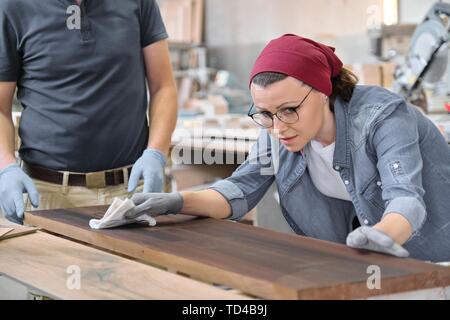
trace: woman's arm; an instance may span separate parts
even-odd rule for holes
[[[187,191],[181,192],[184,202],[184,204],[181,213],[191,215],[214,218],[219,219],[224,219],[230,216],[231,212],[231,208],[228,202],[220,193],[210,189],[206,190],[191,192]]]
[[[205,190],[193,192],[189,191],[166,193],[137,193],[133,195],[131,199],[136,206],[135,210],[126,217],[130,218],[134,218],[144,213],[154,215],[183,213],[184,214],[221,219],[239,220],[259,202],[275,179],[273,172],[274,170],[271,155],[271,151],[268,134],[264,131],[253,146],[249,156],[245,162],[227,179],[218,181]]]
[[[403,244],[423,225],[427,214],[423,198],[425,192],[422,183],[422,160],[419,142],[419,136],[417,122],[404,101],[400,100],[392,102],[391,112],[383,120],[379,121],[372,132],[372,143],[378,159],[377,166],[383,187],[382,196],[386,203],[386,209],[380,222],[374,227],[388,235],[399,244]]]
[[[408,220],[401,214],[392,212],[393,213],[386,214],[384,218],[380,222],[373,226],[376,230],[377,229],[381,231],[393,239],[397,244],[402,245],[411,237],[412,233],[412,227]]]

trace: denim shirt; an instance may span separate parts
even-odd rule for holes
[[[433,123],[416,108],[407,104],[402,97],[380,87],[368,86],[356,86],[350,102],[346,102],[338,98],[335,102],[334,109],[336,124],[336,141],[333,163],[334,169],[338,171],[350,195],[351,201],[328,197],[317,190],[312,182],[303,152],[290,152],[281,145],[266,130],[262,130],[247,159],[229,178],[217,182],[211,188],[224,196],[231,206],[232,214],[228,219],[239,220],[258,203],[270,186],[275,180],[279,194],[281,210],[287,222],[297,234],[345,244],[348,233],[352,231],[352,221],[356,214],[361,225],[373,226],[381,220],[385,214],[393,212],[401,214],[411,223],[413,234],[404,245],[412,258],[433,261],[450,261],[450,147]]]

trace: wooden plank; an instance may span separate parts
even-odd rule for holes
[[[39,229],[37,228],[24,226],[16,224],[9,224],[5,225],[0,225],[0,228],[10,228],[14,229],[1,236],[0,235],[1,240],[4,240],[29,234],[36,232]]]
[[[159,3],[161,14],[171,41],[190,43],[201,43],[203,38],[203,0],[166,0]]]
[[[192,28],[192,11],[191,0],[167,0],[160,3],[159,5],[162,17],[171,41],[181,42],[185,42],[189,43],[192,42],[192,36],[191,32]]]
[[[0,239],[5,235],[14,230],[14,228],[1,227],[0,225]]]
[[[182,215],[157,217],[157,227],[148,227],[131,225],[109,230],[91,230],[88,225],[88,219],[101,217],[106,210],[105,206],[95,207],[27,212],[25,216],[26,222],[56,233],[162,266],[175,269],[205,281],[222,284],[262,298],[285,299],[341,299],[362,298],[377,295],[436,287],[448,286],[450,282],[450,269],[411,259],[400,259],[385,255],[349,248],[345,246],[315,239],[279,233],[233,222],[208,219],[199,219]],[[368,266],[380,266],[381,276],[381,290],[371,290],[367,288]]]
[[[233,293],[143,264],[120,257],[42,232],[23,237],[7,240],[0,242],[0,273],[41,291],[53,298],[62,299],[228,299],[247,299],[241,294]],[[67,285],[69,277],[74,273],[68,273],[69,266],[75,266],[80,272],[80,288],[71,290]]]
[[[202,43],[203,41],[203,32],[204,10],[204,0],[193,0],[192,3],[192,23],[191,38],[194,43]]]

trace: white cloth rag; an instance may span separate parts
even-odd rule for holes
[[[131,210],[134,210],[135,204],[129,199],[122,200],[119,198],[114,198],[112,203],[106,212],[104,216],[100,219],[91,219],[89,222],[89,226],[93,229],[99,229],[110,228],[133,223],[140,222],[147,222],[151,226],[156,226],[156,220],[152,217],[145,214],[133,219],[126,218],[125,214]]]

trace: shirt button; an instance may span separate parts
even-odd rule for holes
[[[335,168],[336,170],[340,170],[340,166],[335,166]]]
[[[381,181],[377,181],[377,185],[380,186],[382,185]]]
[[[345,185],[349,185],[349,181],[347,180],[345,180],[344,183]]]
[[[366,225],[370,224],[369,223],[369,222],[366,218],[364,221],[365,226]]]

